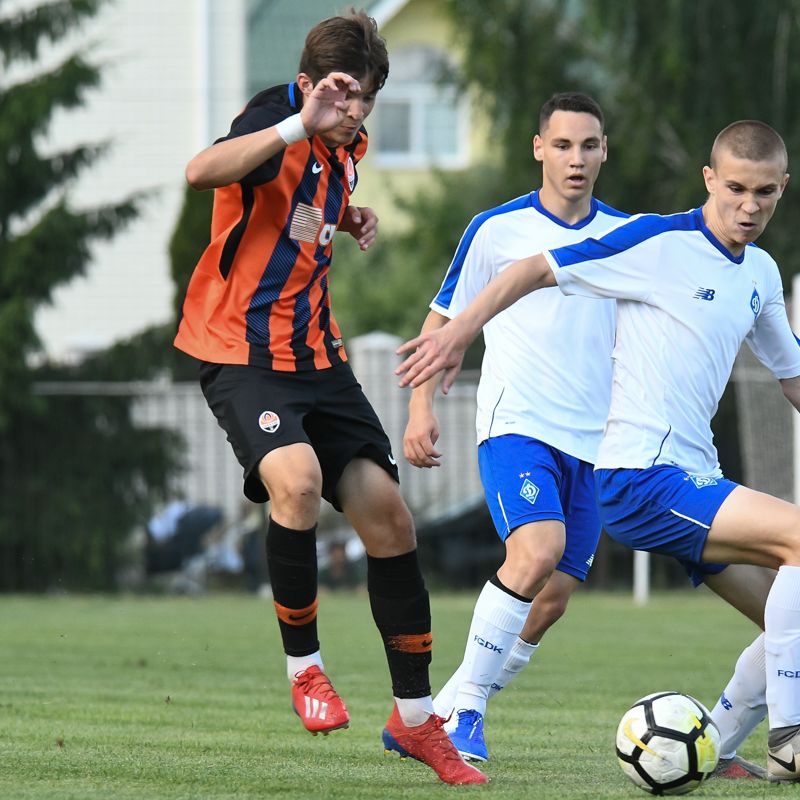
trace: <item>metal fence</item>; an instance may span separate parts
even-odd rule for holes
[[[348,350],[353,369],[389,435],[400,471],[402,491],[418,522],[432,520],[474,503],[482,494],[478,472],[475,440],[476,374],[463,373],[446,397],[438,393],[435,405],[442,435],[437,445],[443,454],[442,467],[422,471],[410,466],[402,456],[402,438],[407,419],[408,390],[399,388],[393,370],[399,360],[394,351],[401,340],[388,334],[375,332],[349,341]],[[151,382],[106,383],[40,383],[36,390],[46,394],[128,395],[134,397],[134,420],[143,427],[162,427],[178,432],[185,443],[185,467],[174,484],[174,495],[196,504],[220,506],[229,520],[240,516],[243,502],[242,472],[221,429],[208,408],[197,383]],[[785,400],[775,379],[756,361],[747,347],[743,347],[732,374],[735,389],[744,482],[748,485],[789,500],[794,500],[795,474],[792,422],[796,415]]]

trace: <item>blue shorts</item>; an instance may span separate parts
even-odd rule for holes
[[[487,504],[499,536],[504,542],[513,530],[524,524],[544,520],[558,520],[564,523],[566,530],[565,551],[556,569],[584,581],[592,564],[600,535],[600,521],[594,496],[592,465],[564,453],[536,439],[516,434],[509,434],[484,440],[478,448],[478,462]]]
[[[672,556],[683,564],[695,585],[701,583],[705,575],[720,573],[727,565],[702,562],[702,554],[710,527],[721,505],[738,484],[726,479],[693,476],[672,465],[663,464],[641,469],[596,469],[595,474],[596,495],[602,526],[613,539],[630,548]]]

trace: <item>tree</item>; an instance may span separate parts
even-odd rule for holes
[[[47,366],[36,371],[29,366],[41,349],[32,322],[37,308],[51,299],[54,289],[82,274],[89,262],[91,242],[109,238],[135,217],[143,197],[138,196],[90,209],[75,209],[68,196],[69,182],[102,155],[105,144],[88,144],[49,154],[42,143],[56,110],[77,108],[100,79],[98,68],[75,51],[53,68],[39,70],[32,78],[0,81],[0,364],[0,589],[44,588],[53,585],[112,588],[124,537],[164,492],[177,458],[170,442],[160,431],[138,431],[133,426],[128,398],[56,397],[34,392],[34,381],[64,375],[66,371]],[[0,16],[0,62],[7,77],[10,67],[35,67],[45,44],[57,42],[97,12],[104,0],[55,0]]]
[[[603,41],[600,73],[615,75],[598,90],[611,120],[612,151],[603,176],[604,195],[629,211],[675,212],[699,205],[706,199],[701,173],[715,135],[728,123],[745,118],[762,120],[774,127],[784,136],[790,155],[800,147],[800,110],[794,100],[800,92],[800,58],[796,52],[800,22],[799,0],[768,0],[756,6],[744,0],[673,0],[663,3],[585,1],[584,37]],[[785,283],[800,270],[800,260],[789,221],[800,213],[800,194],[790,186],[776,211],[776,218],[760,242],[779,262]]]

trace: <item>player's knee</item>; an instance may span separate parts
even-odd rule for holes
[[[279,481],[271,480],[267,487],[273,507],[292,514],[306,514],[310,512],[318,513],[321,497],[321,481],[315,475],[307,474],[303,475],[283,476]]]
[[[385,517],[385,524],[392,538],[399,542],[406,542],[410,544],[416,544],[415,529],[413,519],[409,509],[398,495],[397,502],[391,504]]]

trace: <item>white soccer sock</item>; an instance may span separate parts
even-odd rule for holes
[[[314,653],[308,655],[297,657],[287,655],[287,674],[290,682],[293,682],[297,674],[311,666],[317,665],[324,672],[324,668],[319,649]]]
[[[800,645],[800,566],[781,566],[768,596],[765,609],[765,642],[767,687],[766,695],[769,712],[770,729],[800,725]]]
[[[464,670],[463,665],[459,665],[458,669],[454,672],[443,688],[439,691],[433,700],[434,709],[436,714],[441,717],[448,718],[454,710],[454,705],[460,684],[464,676]]]
[[[737,749],[766,715],[766,682],[764,636],[763,632],[742,652],[737,661],[734,673],[711,712],[711,716],[721,735],[720,758],[732,758],[736,753]]]
[[[488,697],[490,699],[501,690],[507,686],[522,669],[527,665],[534,654],[540,646],[540,643],[532,644],[517,637],[503,666],[502,672],[491,685]]]
[[[434,712],[432,697],[429,695],[422,698],[394,698],[401,718],[404,724],[409,727],[414,727],[425,723]]]
[[[476,710],[483,715],[491,686],[502,676],[504,663],[527,618],[532,603],[517,599],[488,581],[477,600],[461,667],[462,678],[452,706],[457,711],[463,708]]]

